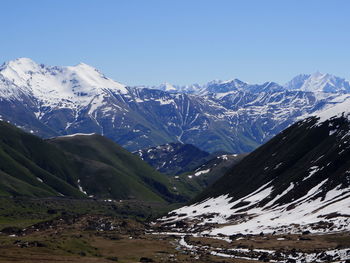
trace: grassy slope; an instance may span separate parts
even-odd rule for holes
[[[141,160],[111,141],[101,136],[96,135],[92,136],[64,137],[48,142],[25,132],[5,122],[0,122],[0,196],[25,196],[36,197],[57,196],[62,195],[80,198],[86,196],[79,189],[78,180],[85,191],[90,195],[103,198],[124,199],[135,199],[149,201],[171,202],[184,201],[169,190],[169,181],[167,177],[157,172]]]
[[[74,169],[70,169],[71,162],[65,153],[54,146],[48,144],[38,137],[28,134],[17,128],[5,122],[0,122],[0,169],[3,173],[16,179],[22,181],[21,187],[15,187],[15,180],[11,180],[12,184],[12,191],[6,193],[13,195],[45,196],[49,193],[52,195],[58,195],[62,194],[75,197],[81,197],[84,195],[75,187],[74,182],[77,175]],[[35,191],[30,186],[41,189],[41,191]],[[2,182],[4,182],[6,176],[2,175]],[[7,185],[9,184],[9,180],[7,176]],[[3,194],[5,188],[3,187]]]
[[[55,192],[51,191],[48,191],[39,187],[31,185],[27,183],[26,182],[13,177],[5,173],[0,171],[0,196],[26,195],[27,196],[38,196],[38,197],[42,196],[55,195]]]
[[[80,177],[82,186],[92,191],[92,194],[104,185],[107,191],[116,194],[119,192],[123,192],[124,197],[146,198],[160,201],[159,196],[168,201],[176,201],[178,197],[169,190],[169,179],[164,175],[159,173],[143,161],[112,141],[100,135],[94,135],[86,136],[59,137],[48,141],[78,157],[85,163],[89,160],[89,166],[82,165],[81,169],[83,170]],[[86,169],[88,166],[89,170]]]

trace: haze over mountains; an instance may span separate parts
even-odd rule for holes
[[[80,64],[70,67],[64,67],[40,65],[27,58],[22,58],[3,64],[0,69],[0,112],[1,118],[42,137],[49,137],[77,133],[98,133],[108,137],[129,150],[133,151],[172,142],[192,144],[207,152],[224,151],[235,153],[250,152],[299,119],[346,99],[350,90],[348,81],[331,75],[318,73],[298,76],[284,86],[271,82],[260,84],[249,84],[236,79],[229,81],[214,81],[204,85],[193,85],[182,87],[167,85],[156,87],[129,87],[108,78],[92,67],[85,64]]]

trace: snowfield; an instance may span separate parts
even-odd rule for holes
[[[335,225],[328,231],[350,231],[350,189],[334,189],[328,192],[326,197],[322,201],[321,198],[313,199],[325,181],[311,189],[306,196],[287,204],[280,206],[273,204],[293,187],[292,184],[286,192],[268,203],[262,207],[254,206],[257,204],[271,193],[272,187],[267,184],[263,186],[251,194],[235,201],[231,202],[232,198],[227,195],[211,198],[197,204],[183,207],[172,212],[178,214],[160,219],[169,222],[175,222],[179,220],[186,220],[199,222],[198,225],[213,224],[213,229],[203,232],[203,234],[217,235],[220,234],[228,235],[239,234],[252,234],[280,232],[283,233],[299,233],[303,231],[309,231],[314,233],[327,231],[323,229],[314,229],[311,225],[326,221],[330,222]],[[344,215],[326,220],[326,216],[333,214]],[[235,205],[246,202],[248,204],[234,208]],[[244,216],[240,210],[249,207],[245,212]],[[225,223],[225,226],[219,226]]]

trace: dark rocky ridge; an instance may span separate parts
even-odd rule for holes
[[[174,143],[171,143],[139,150],[133,153],[137,155],[143,160],[160,172],[170,175],[177,175],[195,170],[199,166],[203,164],[209,160],[216,157],[215,156],[199,149],[193,145],[188,144]]]

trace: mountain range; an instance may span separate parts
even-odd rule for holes
[[[302,74],[298,75],[288,82],[280,87],[287,90],[296,90],[313,92],[332,93],[350,93],[350,83],[348,80],[329,74],[325,74],[318,72],[311,74]],[[184,85],[186,86],[172,85],[169,83],[165,83],[158,86],[147,86],[148,88],[161,90],[174,93],[182,93],[202,95],[206,95],[216,93],[221,93],[230,92],[236,90],[253,90],[259,87],[261,85],[252,85],[238,79],[226,80],[228,81],[215,80],[203,85],[198,84]],[[268,81],[264,86],[269,85]]]
[[[316,73],[311,75],[300,75],[285,85],[269,82],[262,84],[249,84],[237,79],[226,81],[213,81],[204,85],[173,86],[168,84],[157,87],[129,87],[108,78],[91,66],[82,63],[75,66],[62,67],[39,64],[27,58],[20,58],[3,64],[0,68],[0,118],[39,136],[45,138],[78,133],[96,133],[106,136],[130,151],[134,151],[173,142],[191,144],[204,151],[210,152],[223,151],[234,153],[250,152],[299,119],[307,116],[321,109],[327,108],[346,99],[349,91],[349,81],[327,74]]]

